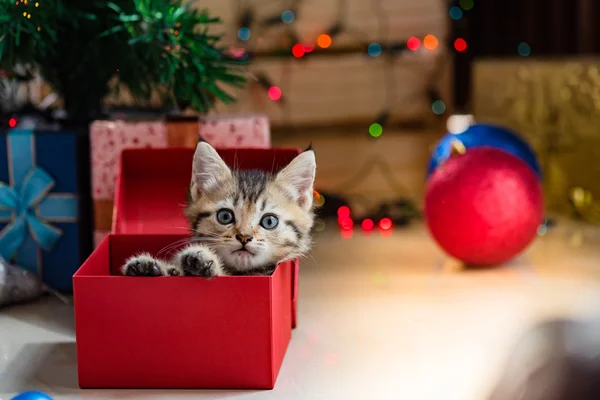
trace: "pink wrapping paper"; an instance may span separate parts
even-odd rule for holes
[[[141,122],[109,121],[95,121],[90,128],[92,175],[92,198],[102,200],[113,200],[120,156],[122,150],[129,148],[167,148],[167,129],[164,121]]]
[[[242,147],[249,148],[269,148],[271,144],[270,139],[270,127],[268,118],[264,115],[256,114],[219,114],[200,118],[199,127],[199,132],[201,136],[215,147],[228,148]]]

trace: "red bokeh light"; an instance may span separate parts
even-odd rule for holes
[[[407,42],[407,46],[409,49],[414,51],[417,50],[421,47],[421,42],[418,38],[413,36],[414,37],[410,37]]]
[[[276,86],[271,86],[268,91],[268,95],[271,100],[276,101],[280,99],[282,95],[282,92],[280,88]]]
[[[364,220],[363,220],[361,225],[363,230],[364,231],[368,232],[372,231],[374,227],[374,223],[372,219],[368,219],[368,218]]]
[[[467,48],[467,44],[465,40],[461,38],[457,38],[454,42],[454,46],[457,51],[462,52],[466,50]]]
[[[10,128],[13,128],[17,125],[17,121],[14,117],[9,119],[8,124]]]
[[[390,230],[392,227],[392,220],[389,218],[382,218],[379,222],[379,227],[383,230]]]
[[[354,224],[353,220],[349,218],[344,218],[339,221],[340,227],[341,225],[342,230],[350,230],[353,228]]]
[[[315,47],[313,44],[304,44],[303,46],[306,53],[309,53],[313,51]]]
[[[232,56],[236,58],[240,58],[244,56],[246,53],[246,52],[245,48],[236,48],[232,47],[229,49]]]
[[[350,208],[346,206],[342,206],[337,209],[338,218],[341,219],[345,219],[350,217],[350,212],[351,214]]]
[[[301,44],[295,44],[292,48],[292,53],[295,57],[300,58],[304,56],[306,51],[304,46]]]

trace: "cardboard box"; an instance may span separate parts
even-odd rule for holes
[[[182,212],[191,172],[194,149],[139,149],[123,151],[115,201],[114,233],[106,237],[73,277],[79,382],[81,388],[229,388],[273,388],[295,323],[297,299],[298,261],[281,263],[272,276],[219,277],[209,280],[193,277],[121,277],[120,268],[128,256],[143,251],[166,257],[177,249],[164,250],[170,245],[188,237],[186,230],[188,226]],[[275,149],[218,150],[226,163],[246,169],[281,169],[298,154],[297,150]]]

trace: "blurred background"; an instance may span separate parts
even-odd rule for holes
[[[121,151],[128,148],[196,147],[199,134],[218,147],[306,147],[312,143],[318,162],[315,199],[320,209],[313,255],[302,262],[300,320],[282,373],[281,398],[305,398],[304,393],[321,393],[331,399],[343,388],[347,398],[391,398],[400,393],[411,399],[484,399],[496,380],[511,345],[529,326],[551,317],[577,318],[598,312],[600,285],[600,57],[600,3],[596,0],[201,0],[186,2],[179,0],[0,0],[0,181],[18,191],[17,172],[40,166],[54,178],[43,195],[67,194],[79,200],[41,218],[64,231],[54,247],[23,234],[9,253],[0,233],[0,254],[39,274],[52,289],[71,291],[71,276],[112,227],[115,188]],[[492,195],[482,184],[436,219],[451,248],[467,220],[481,221],[465,244],[470,256],[485,253],[476,246],[492,243],[501,252],[518,229],[498,239],[490,220],[504,228],[503,216],[513,210],[511,224],[533,217],[518,255],[501,268],[470,269],[442,250],[421,218],[431,179],[427,171],[442,146],[440,139],[456,136],[475,124],[494,124],[517,134],[496,146],[506,151],[518,136],[529,144],[519,147],[526,154],[532,148],[540,168],[544,200],[526,209],[512,197],[515,187],[510,179]],[[51,302],[11,311],[0,334],[20,338],[14,320],[35,316],[32,326],[44,320],[40,315],[66,323],[69,340],[74,343],[72,310]],[[15,217],[5,193],[0,201],[0,232],[8,231]],[[503,168],[481,160],[462,175],[492,173]],[[19,127],[29,133],[20,154],[7,140]],[[525,200],[541,195],[537,178],[520,192]],[[443,204],[465,180],[459,176],[438,199]],[[69,376],[76,376],[74,350],[67,363]],[[481,195],[491,199],[485,212],[480,212]],[[41,327],[38,341],[45,342],[49,333]],[[482,136],[497,134],[485,127]],[[567,335],[552,335],[560,343]]]
[[[221,19],[219,23],[208,23],[201,18],[177,31],[180,15],[158,27],[159,13],[175,9],[167,2],[117,2],[94,6],[62,1],[63,6],[49,11],[48,3],[22,0],[6,3],[7,10],[23,20],[7,20],[5,38],[0,44],[3,76],[0,123],[8,129],[32,112],[50,119],[127,121],[164,120],[169,136],[194,137],[198,131],[198,116],[259,114],[267,117],[273,146],[304,146],[312,142],[319,152],[318,188],[367,208],[389,200],[406,198],[418,204],[422,198],[424,186],[423,172],[433,145],[445,131],[460,130],[471,121],[496,123],[515,129],[531,143],[543,165],[547,207],[551,210],[593,220],[599,219],[598,210],[574,210],[570,193],[576,188],[588,200],[600,196],[596,177],[600,172],[593,161],[598,155],[596,121],[600,104],[600,73],[593,55],[600,50],[599,29],[594,22],[600,14],[600,6],[591,0],[559,1],[393,0],[281,0],[193,1],[190,6],[209,19]],[[233,69],[239,80],[222,80],[224,94],[209,91],[210,97],[203,100],[203,93],[182,90],[205,72],[181,72],[186,62],[181,56],[183,30],[205,29],[216,38],[210,45],[241,63]],[[24,32],[31,28],[35,44],[15,41],[16,26]],[[52,22],[63,19],[69,27],[57,31]],[[209,71],[207,76],[217,82],[221,78]],[[128,53],[147,52],[134,59]],[[140,14],[147,28],[138,26]],[[164,85],[171,94],[165,102]],[[215,98],[214,107],[203,104]],[[130,38],[118,36],[128,30]],[[84,34],[80,24],[89,25]]]

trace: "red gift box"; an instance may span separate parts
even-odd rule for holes
[[[298,261],[282,262],[271,276],[218,277],[211,280],[194,277],[124,277],[119,270],[126,259],[135,253],[144,252],[165,258],[177,250],[168,246],[187,237],[188,224],[182,212],[190,179],[194,149],[138,149],[123,151],[117,186],[113,226],[116,233],[107,236],[73,277],[79,382],[80,388],[210,388],[217,389],[258,388],[273,389],[296,320]],[[288,164],[299,152],[294,149],[230,149],[218,151],[225,162],[243,169],[277,170]]]

